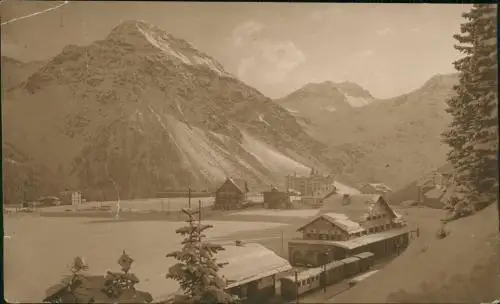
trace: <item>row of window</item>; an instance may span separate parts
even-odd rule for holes
[[[385,218],[388,216],[385,213],[380,215],[369,216],[365,219],[367,220],[375,220]]]
[[[298,284],[297,284],[299,287],[304,285],[308,285],[318,280],[319,280],[319,275],[312,277],[298,282]]]
[[[345,239],[344,235],[338,234],[333,234],[313,233],[309,232],[304,235],[308,239],[328,240],[337,241],[341,241]],[[391,223],[393,224],[388,224],[371,227],[366,230],[365,231],[356,233],[351,236],[355,237],[359,237],[367,234],[381,232],[385,230],[386,230],[397,227],[397,224]]]

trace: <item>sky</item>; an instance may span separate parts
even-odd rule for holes
[[[407,93],[418,88],[433,75],[455,72],[452,62],[461,56],[453,47],[456,41],[451,37],[459,31],[459,26],[463,21],[461,14],[470,8],[471,4],[396,4],[292,3],[224,3],[168,2],[124,2],[72,1],[56,9],[27,18],[3,24],[13,19],[63,4],[56,1],[33,1],[5,0],[0,3],[2,55],[12,57],[24,61],[45,60],[57,55],[67,45],[87,45],[96,40],[104,39],[111,29],[124,20],[141,20],[155,25],[175,36],[189,41],[198,49],[219,61],[226,70],[271,98],[282,97],[310,82],[336,81],[349,81],[357,83],[378,98],[388,98]]]

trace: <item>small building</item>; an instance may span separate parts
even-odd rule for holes
[[[43,196],[45,197],[41,197],[36,201],[37,205],[43,207],[56,206],[61,205],[61,201],[60,198],[53,196]]]
[[[452,179],[454,172],[454,168],[452,164],[449,163],[437,169],[434,173],[433,179],[434,185],[435,187],[440,188],[444,188],[448,186],[452,180]]]
[[[228,210],[233,210],[241,208],[247,199],[247,195],[249,191],[247,182],[241,179],[237,179],[227,178],[223,184],[216,190],[215,197],[214,207],[217,209]]]
[[[276,295],[276,283],[279,275],[292,269],[292,267],[288,261],[278,256],[274,252],[259,244],[255,243],[237,243],[237,244],[224,246],[225,250],[220,252],[217,256],[218,262],[227,263],[220,271],[220,273],[227,283],[226,290],[242,299],[242,303],[265,303]]]
[[[274,186],[271,190],[263,192],[264,204],[265,208],[270,209],[288,209],[292,207],[292,203],[290,195],[288,192],[284,192],[280,191],[275,187]]]
[[[445,188],[435,187],[430,190],[423,195],[423,199],[422,204],[427,207],[438,209],[443,209],[445,204],[444,205],[443,199],[445,195],[446,190]]]

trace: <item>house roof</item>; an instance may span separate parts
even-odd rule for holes
[[[338,194],[324,199],[322,208],[320,209],[319,214],[329,213],[332,212],[340,214],[344,214],[350,220],[355,222],[359,222],[363,221],[368,214],[371,208],[377,201],[382,201],[395,218],[396,216],[392,209],[382,197],[381,195],[373,194],[366,194],[348,195],[349,201],[348,205],[343,203],[344,199],[344,195]]]
[[[362,186],[369,186],[373,188],[374,190],[384,192],[389,192],[393,191],[390,187],[382,183],[367,183]]]
[[[81,302],[88,303],[91,298],[97,303],[113,303],[117,302],[122,303],[145,303],[154,301],[151,294],[137,290],[129,292],[125,292],[121,294],[119,299],[112,299],[102,290],[105,286],[105,277],[101,275],[86,275],[81,277],[82,284],[76,288],[76,295]],[[63,293],[64,295],[67,284],[70,280],[69,276],[63,278],[62,282],[51,287],[46,290],[46,300],[48,300],[54,295]]]
[[[245,180],[238,178],[227,178],[227,181],[231,182],[237,189],[243,193],[249,192],[248,191],[247,183]]]
[[[359,237],[345,241],[318,240],[308,240],[296,239],[289,242],[291,244],[311,244],[328,245],[340,247],[350,250],[386,239],[408,233],[408,228],[401,228],[399,229],[393,229],[378,233],[369,234]]]
[[[313,222],[321,218],[326,220],[344,231],[349,234],[352,234],[366,230],[358,223],[350,220],[346,215],[337,213],[324,213],[315,217],[315,218],[299,228],[298,231],[300,231],[307,226]]]
[[[334,241],[335,245],[351,250],[365,245],[373,243],[396,236],[401,235],[408,233],[408,231],[406,228],[391,230],[373,234],[369,234],[364,236],[349,240],[345,241]]]
[[[224,246],[225,250],[218,253],[217,258],[220,263],[229,263],[221,269],[220,273],[228,282],[227,288],[235,287],[253,281],[292,269],[288,261],[278,256],[274,252],[259,244],[255,243],[246,243],[241,246],[231,245]]]
[[[438,199],[442,197],[446,190],[435,187],[429,191],[424,194],[425,197],[431,199]]]
[[[343,194],[361,194],[361,193],[358,189],[349,186],[344,183],[341,183],[335,180],[333,184],[336,189],[337,192]]]

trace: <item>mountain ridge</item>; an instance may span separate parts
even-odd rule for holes
[[[192,186],[205,188],[218,183],[226,176],[244,177],[257,184],[280,183],[284,175],[296,171],[307,173],[310,166],[339,169],[343,162],[328,155],[326,146],[307,135],[292,116],[266,96],[227,73],[217,61],[195,49],[188,43],[144,22],[126,21],[114,28],[106,38],[86,46],[68,46],[9,93],[3,106],[5,125],[5,141],[24,151],[29,151],[38,163],[46,164],[52,172],[57,172],[67,180],[67,187],[82,189],[95,197],[115,197],[117,183],[122,197],[149,196],[168,187]]]

